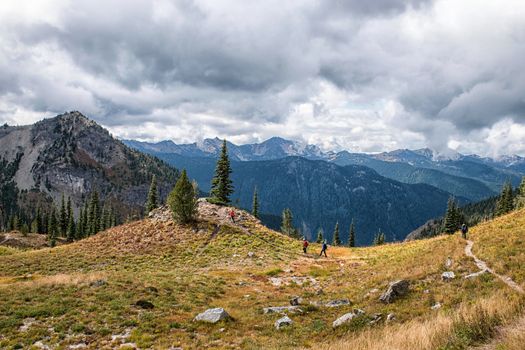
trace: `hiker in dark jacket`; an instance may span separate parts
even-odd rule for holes
[[[468,227],[466,224],[463,224],[461,227],[462,238],[465,239],[467,239]]]
[[[229,217],[230,217],[232,223],[235,223],[235,212],[232,208],[229,213]]]
[[[322,245],[322,249],[321,252],[319,256],[322,256],[324,252],[325,257],[327,257],[326,251],[327,249],[327,244],[326,240],[324,240]]]
[[[306,255],[307,251],[307,249],[309,245],[309,243],[307,239],[305,238],[303,238],[303,251]]]

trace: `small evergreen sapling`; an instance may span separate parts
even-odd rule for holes
[[[195,188],[189,180],[187,176],[186,170],[183,170],[181,175],[172,191],[168,197],[168,204],[171,208],[173,217],[175,221],[184,224],[195,221],[197,217],[197,200],[195,190]]]

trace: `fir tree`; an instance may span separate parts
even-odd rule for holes
[[[173,217],[175,221],[183,224],[195,221],[197,217],[197,196],[194,187],[187,177],[186,170],[183,170],[174,188],[168,197],[168,204],[171,208]]]
[[[496,214],[497,216],[502,215],[508,213],[514,209],[514,205],[512,185],[511,186],[510,182],[506,182],[503,187],[499,198],[497,203],[496,210]]]
[[[64,194],[62,194],[61,201],[61,203],[59,215],[59,220],[58,225],[61,236],[65,236],[67,228],[68,221]]]
[[[70,242],[74,240],[76,235],[75,228],[74,216],[72,212],[68,214],[67,236],[68,241],[70,241]],[[71,211],[71,206],[70,209]]]
[[[282,220],[281,231],[282,233],[291,237],[294,237],[295,233],[295,230],[293,224],[293,216],[291,210],[287,208],[283,210],[282,216]]]
[[[450,197],[447,204],[447,208],[446,213],[444,219],[444,225],[443,229],[445,233],[452,234],[458,230],[461,224],[460,222],[461,220],[458,206],[453,197]]]
[[[145,214],[148,215],[152,210],[157,208],[158,206],[158,195],[157,182],[156,175],[153,175],[151,182],[150,188],[147,197],[147,201],[145,205]]]
[[[337,221],[334,229],[333,238],[333,246],[340,246],[342,242],[341,241],[339,231],[339,225]]]
[[[88,225],[88,234],[93,235],[99,232],[100,224],[100,205],[97,190],[92,193],[90,204],[89,206]]]
[[[76,229],[75,239],[78,239],[76,240],[83,238],[84,232],[84,215],[82,207],[79,212],[78,221]]]
[[[35,219],[35,227],[36,231],[33,232],[35,233],[43,233],[44,231],[42,227],[42,214],[40,206],[38,206],[37,209]]]
[[[51,246],[55,246],[56,242],[56,238],[59,232],[57,216],[56,215],[56,211],[54,208],[49,212],[48,223],[48,227],[47,231],[48,237],[51,243]]]
[[[375,245],[381,245],[385,243],[386,239],[386,237],[384,233],[379,230],[377,234],[375,235],[373,243]]]
[[[515,202],[515,208],[520,209],[525,208],[525,176],[523,176],[514,202]]]
[[[220,156],[217,162],[215,171],[215,175],[212,180],[211,189],[210,193],[211,195],[210,201],[214,203],[221,204],[226,204],[230,203],[230,196],[233,192],[233,187],[232,182],[230,178],[231,171],[230,163],[227,151],[227,144],[225,139],[223,143]]]
[[[350,226],[349,237],[348,246],[351,247],[355,247],[355,230],[354,221],[353,218]]]
[[[323,235],[324,237],[323,233],[324,233],[322,228],[319,228],[317,234],[316,243],[322,243],[324,238]]]
[[[259,218],[259,206],[257,189],[256,187],[254,190],[253,196],[252,211],[252,215],[257,218]]]
[[[39,232],[38,225],[39,227],[37,219],[34,219],[31,223],[31,232],[34,233],[39,233]]]

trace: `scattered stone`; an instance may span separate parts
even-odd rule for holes
[[[297,306],[279,306],[277,307],[269,307],[263,308],[263,312],[264,314],[275,313],[283,313],[287,311],[294,312],[300,312],[301,314],[302,310]]]
[[[453,264],[453,260],[449,257],[448,257],[445,263],[446,268],[449,269],[451,268]]]
[[[424,294],[428,294],[431,292],[429,291],[431,290],[427,289],[423,291]]]
[[[207,310],[202,313],[199,314],[195,317],[194,321],[198,321],[210,323],[216,323],[222,320],[227,320],[231,318],[231,316],[222,308],[213,308]]]
[[[373,325],[381,321],[383,317],[384,316],[380,313],[376,313],[372,315],[372,320],[368,323],[371,325]]]
[[[240,286],[246,286],[247,284],[247,282],[243,281],[239,281],[237,284]]]
[[[454,279],[455,277],[455,273],[451,271],[446,271],[448,272],[443,272],[441,276],[443,281],[450,281]]]
[[[150,302],[146,300],[140,299],[142,300],[138,300],[135,304],[136,306],[141,308],[144,309],[153,309],[154,307],[154,305]]]
[[[94,281],[89,284],[92,287],[99,287],[103,286],[107,284],[107,281],[102,279],[100,279],[95,281]]]
[[[82,349],[87,348],[87,344],[85,343],[81,343],[77,344],[69,345],[68,348],[70,350]]]
[[[396,318],[394,313],[389,313],[387,316],[386,321],[389,322],[394,321]]]
[[[337,319],[333,322],[333,328],[339,327],[340,326],[351,321],[353,319],[358,316],[354,313],[350,312],[352,313],[349,313],[345,314]]]
[[[282,278],[274,277],[270,277],[269,280],[271,283],[273,285],[277,287],[281,286],[283,283],[283,282]]]
[[[385,303],[391,303],[395,301],[399,297],[403,296],[407,294],[409,290],[409,280],[397,280],[399,281],[391,282],[386,292],[382,294],[379,300]]]
[[[149,293],[158,294],[158,290],[157,288],[152,286],[149,286],[145,288],[145,291]]]
[[[33,344],[33,347],[35,347],[42,350],[50,350],[50,347],[49,346],[44,344],[42,341],[38,341]]]
[[[303,303],[303,299],[302,298],[298,296],[295,296],[290,299],[290,304],[293,306],[297,306]]]
[[[284,316],[275,322],[275,328],[278,330],[286,326],[290,326],[294,323],[293,322],[288,316]]]
[[[120,348],[128,348],[137,349],[137,345],[134,343],[128,342],[130,343],[125,343],[120,345]]]
[[[119,340],[117,341],[122,341],[130,337],[131,333],[132,330],[128,328],[129,329],[125,329],[124,333],[120,334],[114,335],[111,336],[111,341],[113,342]]]
[[[361,309],[357,309],[357,308],[352,311],[357,315],[364,315],[365,313],[365,311]]]
[[[467,276],[464,276],[465,279],[469,279],[477,277],[483,274],[484,274],[489,272],[486,270],[482,270],[480,271],[466,275]]]
[[[341,306],[350,305],[351,303],[352,302],[348,299],[339,299],[337,300],[333,300],[326,303],[325,304],[326,307],[337,307]]]
[[[285,271],[283,272],[288,273],[293,273],[293,270],[291,268],[287,268],[283,270]]]
[[[222,333],[223,332],[227,329],[224,328],[220,328],[219,331],[220,332]]]
[[[36,319],[34,318],[27,318],[23,320],[23,324],[19,327],[19,331],[22,332],[27,332],[32,325],[36,322]]]
[[[252,258],[256,256],[255,255],[253,252],[248,252],[247,256],[248,254],[248,257]]]
[[[441,308],[442,306],[443,305],[439,302],[436,302],[431,308],[432,310],[436,310]]]

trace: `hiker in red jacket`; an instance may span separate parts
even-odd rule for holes
[[[231,209],[229,213],[229,216],[233,224],[234,222],[235,224],[235,215],[236,215],[233,209]]]
[[[309,242],[308,241],[304,236],[303,241],[303,252],[306,254],[307,253],[307,249],[309,245]]]

